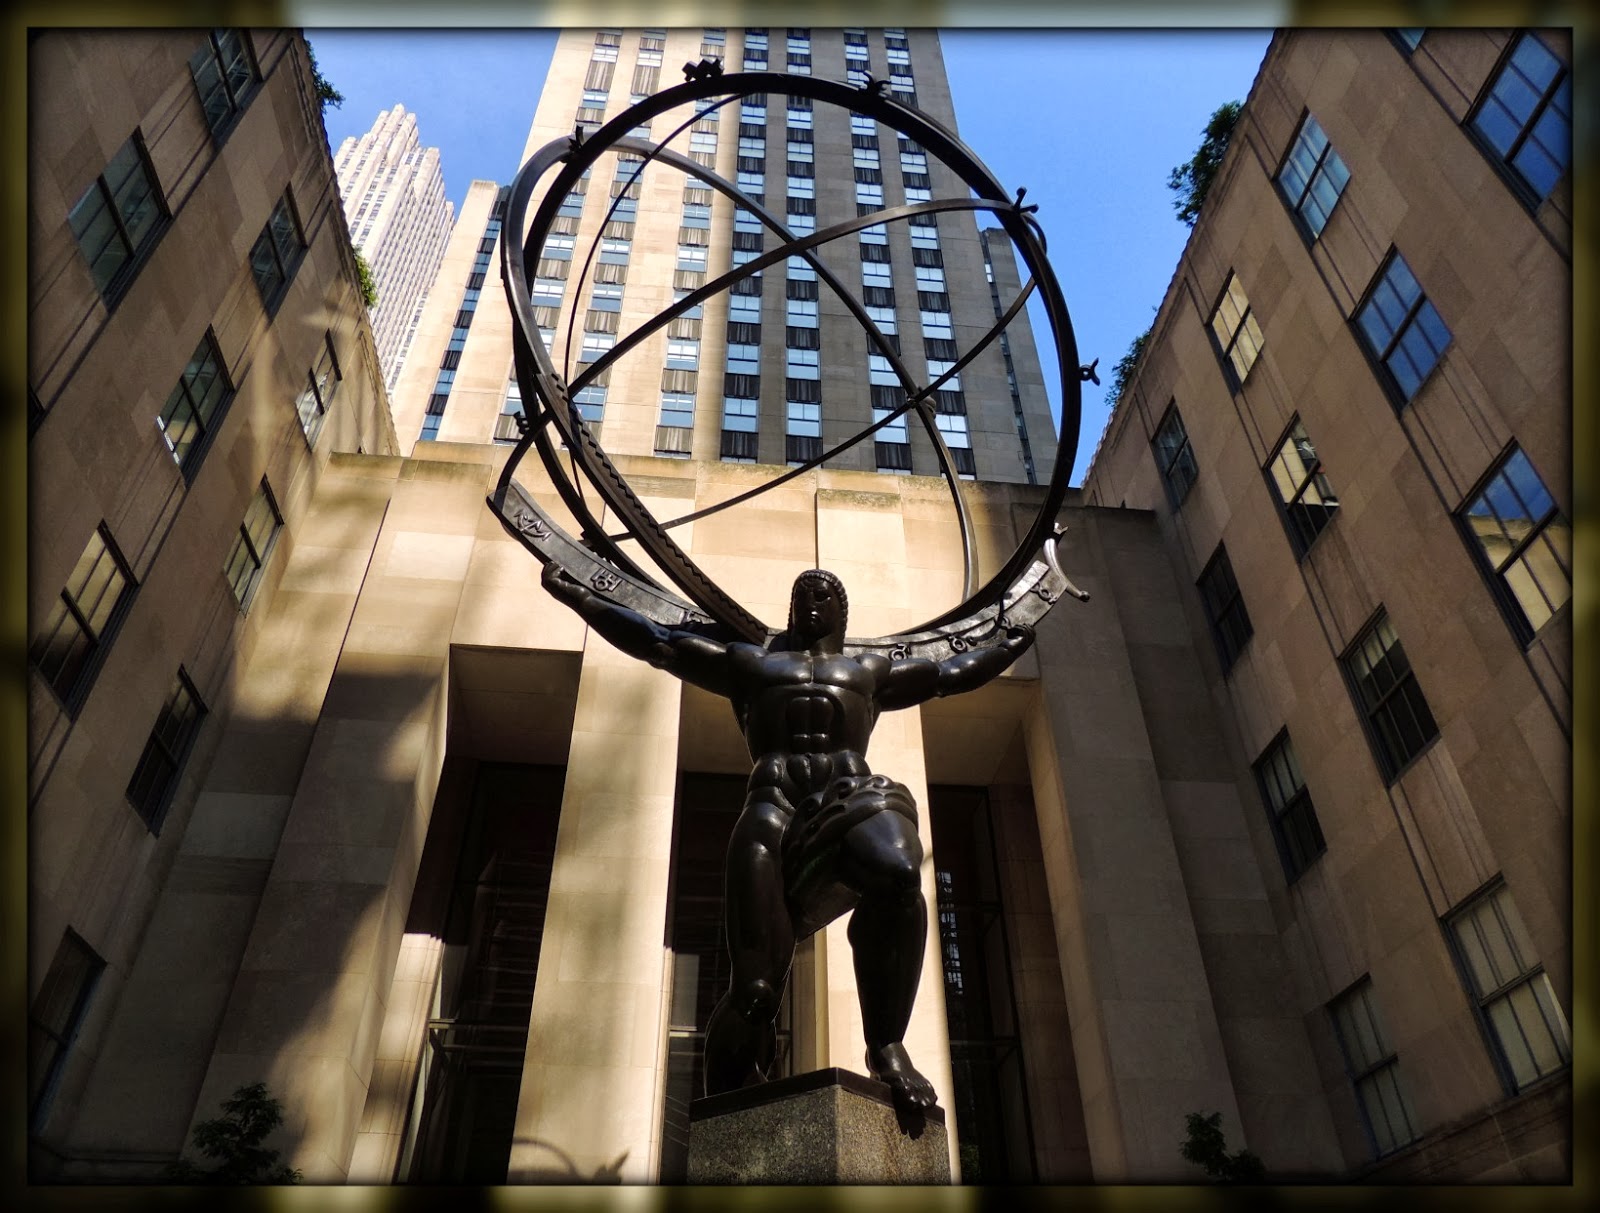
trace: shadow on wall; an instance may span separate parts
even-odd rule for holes
[[[613,1162],[602,1164],[591,1174],[585,1174],[579,1170],[571,1156],[554,1144],[537,1138],[518,1137],[513,1139],[513,1151],[522,1146],[535,1151],[534,1158],[538,1160],[519,1175],[518,1182],[533,1184],[620,1184],[622,1167],[631,1152],[624,1150]],[[542,1162],[544,1155],[552,1156],[547,1163]]]

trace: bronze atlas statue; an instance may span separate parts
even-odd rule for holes
[[[927,928],[915,800],[905,786],[867,767],[868,742],[880,713],[976,688],[1006,670],[1033,642],[1036,623],[1064,594],[1082,598],[1056,563],[1056,521],[1076,451],[1083,378],[1066,310],[1030,208],[1006,193],[954,134],[869,81],[861,88],[812,77],[767,73],[723,74],[715,61],[686,66],[686,82],[648,98],[604,126],[547,144],[521,170],[508,196],[503,229],[527,238],[502,241],[502,273],[513,316],[516,373],[530,416],[518,417],[522,435],[488,504],[544,565],[543,585],[617,648],[730,701],[754,765],[727,854],[725,934],[733,976],[706,1029],[705,1092],[717,1094],[765,1082],[774,1057],[777,1017],[797,943],[847,913],[870,1072],[911,1108],[933,1106],[935,1090],[909,1059],[903,1042],[920,978]],[[732,499],[663,523],[651,516],[582,421],[578,395],[647,336],[740,280],[791,257],[804,259],[853,314],[899,378],[905,400],[886,417],[810,461]],[[786,629],[771,629],[720,589],[669,536],[671,528],[750,499],[828,460],[908,412],[922,421],[949,484],[966,563],[962,603],[908,632],[869,640],[848,639],[846,590],[834,573],[814,568],[795,578]],[[732,198],[778,236],[780,245],[687,292],[569,380],[538,333],[529,281],[562,202],[591,165],[605,155],[630,157],[634,180],[650,164],[664,165]],[[665,146],[698,118],[745,97],[769,93],[800,95],[862,113],[916,141],[960,176],[972,195],[930,200],[853,217],[814,233],[795,235],[776,214],[704,165]],[[937,390],[998,336],[1036,289],[1053,329],[1062,377],[1062,416],[1055,474],[1031,528],[1004,565],[980,586],[971,525],[952,458],[934,421]],[[952,211],[989,211],[1008,233],[1032,276],[989,331],[933,383],[919,385],[860,301],[814,254],[818,245],[879,223],[924,223]],[[519,462],[532,447],[582,534],[569,536],[515,479]],[[695,115],[657,143],[630,135],[657,114],[692,103]],[[577,482],[581,476],[624,527],[609,535]],[[664,586],[620,545],[635,540],[679,591]],[[536,185],[543,198],[529,217]]]

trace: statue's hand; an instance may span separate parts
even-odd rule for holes
[[[1032,625],[1025,623],[1008,621],[1006,628],[1007,639],[1011,642],[1010,646],[1020,651],[1032,646],[1036,639],[1036,632]]]
[[[588,589],[572,578],[565,568],[555,561],[549,561],[544,564],[541,576],[541,581],[544,588],[557,598],[571,605],[576,605],[589,595]]]

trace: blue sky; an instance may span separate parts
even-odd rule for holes
[[[960,135],[1008,188],[1027,187],[1027,203],[1036,203],[1084,363],[1098,357],[1103,385],[1133,338],[1150,324],[1190,232],[1174,215],[1167,174],[1194,153],[1209,115],[1224,101],[1245,99],[1270,39],[1270,30],[959,30],[944,31],[942,43]],[[324,113],[331,145],[367,130],[379,112],[399,102],[417,114],[422,141],[440,148],[447,195],[458,207],[474,177],[507,182],[514,176],[553,49],[554,30],[341,30],[307,29],[323,75],[346,96],[343,104]],[[1072,484],[1080,483],[1110,409],[1104,388],[1085,383],[1083,422]],[[1037,308],[1032,314],[1054,407],[1059,409],[1045,321]]]

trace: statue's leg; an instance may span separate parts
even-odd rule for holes
[[[729,989],[714,1009],[707,1026],[705,1050],[705,1094],[713,1095],[764,1082],[773,1059],[776,1037],[776,1021],[795,948],[793,929],[785,902],[779,849],[786,817],[771,803],[751,802],[742,812],[729,845],[725,871],[725,929],[732,970]]]
[[[840,857],[841,877],[862,895],[848,926],[867,1048],[867,1065],[873,1076],[888,1084],[902,1100],[917,1106],[932,1106],[938,1100],[932,1084],[913,1067],[903,1043],[919,984],[927,929],[927,909],[919,881],[923,854],[914,823],[899,813],[887,809],[854,827],[844,838]]]

